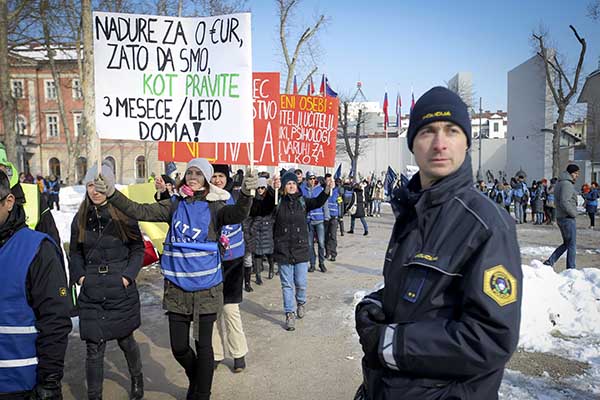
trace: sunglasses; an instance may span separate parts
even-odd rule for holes
[[[256,188],[259,190],[262,190],[260,189],[264,190],[267,188],[265,186],[261,186]]]
[[[316,177],[309,177],[308,180],[316,180]]]

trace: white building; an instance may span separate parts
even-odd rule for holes
[[[481,125],[482,138],[499,139],[505,139],[508,126],[508,113],[501,110],[494,112],[486,111],[480,114],[478,113],[472,115],[471,120],[472,138],[479,138],[479,131]]]

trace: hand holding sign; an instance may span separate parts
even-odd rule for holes
[[[163,180],[162,176],[158,175],[160,176],[155,177],[155,187],[156,191],[160,193],[164,193],[167,190],[165,181]]]

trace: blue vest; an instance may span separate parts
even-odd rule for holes
[[[222,234],[229,238],[229,248],[225,249],[225,253],[223,257],[223,261],[228,261],[237,259],[243,257],[245,253],[245,249],[244,238],[241,224],[233,224],[231,225],[226,225],[222,227]],[[232,205],[236,203],[231,196],[226,203],[228,205]]]
[[[8,393],[32,390],[36,383],[37,363],[38,365],[36,346],[37,332],[35,325],[36,319],[33,311],[27,302],[26,291],[26,279],[30,265],[37,253],[41,242],[45,239],[52,240],[46,235],[27,228],[22,228],[13,235],[0,250],[0,260],[4,260],[2,267],[2,289],[0,293],[0,393]]]
[[[208,237],[211,215],[208,203],[204,201],[195,201],[190,203],[180,200],[176,210],[172,217],[170,228],[168,232],[161,262],[162,273],[167,279],[184,290],[191,292],[209,289],[220,284],[223,280],[221,265],[221,256],[217,242],[208,241]]]
[[[332,193],[328,199],[328,203],[327,203],[329,210],[330,216],[333,217],[338,217],[339,215],[339,206],[338,201],[339,193],[339,189],[340,188],[336,187],[332,190]]]
[[[316,198],[323,190],[322,186],[318,185],[312,188],[312,192],[307,186],[303,185],[302,184],[301,188],[303,196],[307,198]],[[307,215],[307,222],[316,221],[324,221],[324,215],[323,208],[321,207],[311,210]]]

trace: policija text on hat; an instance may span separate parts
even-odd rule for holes
[[[474,188],[469,148],[471,143],[471,126],[467,107],[456,94],[442,87],[434,87],[420,98],[411,113],[407,142],[420,169],[407,186],[398,189],[391,200],[396,220],[384,261],[384,288],[366,296],[356,307],[356,327],[364,353],[362,363],[364,380],[357,393],[356,399],[420,399],[497,399],[505,365],[516,348],[519,336],[522,272],[514,221],[505,210],[501,209]]]

